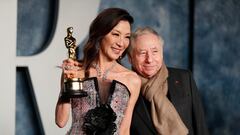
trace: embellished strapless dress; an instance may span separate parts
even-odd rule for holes
[[[67,133],[67,135],[85,135],[85,133],[83,130],[84,117],[89,110],[93,109],[102,104],[103,104],[102,97],[100,94],[100,89],[102,84],[99,84],[99,80],[95,77],[93,77],[86,79],[83,83],[83,87],[85,92],[86,91],[88,95],[87,97],[79,98],[72,98],[71,100],[72,114],[72,124],[70,129]],[[113,135],[118,135],[121,122],[124,116],[124,112],[125,112],[130,95],[129,89],[122,83],[116,80],[114,80],[110,82],[109,89],[106,91],[108,92],[105,104],[109,104],[116,115],[116,119],[114,122],[116,126],[116,131]]]

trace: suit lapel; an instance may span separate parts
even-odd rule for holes
[[[173,103],[177,102],[175,96],[176,98],[175,94],[175,90],[178,88],[176,88],[174,83],[174,79],[169,75],[168,80],[168,94],[167,95],[170,101]]]
[[[155,128],[152,122],[152,120],[150,115],[147,109],[147,107],[142,96],[139,96],[138,104],[137,105],[142,107],[136,107],[136,111],[137,115],[141,118],[145,125],[150,130],[154,133],[155,133]]]
[[[175,73],[173,76],[172,70],[167,70],[169,71],[168,84],[168,95],[167,95],[169,99],[174,106],[178,113],[181,113],[180,109],[181,110],[182,110],[181,108],[183,105],[181,100],[185,97],[183,97],[184,91],[182,91],[183,87],[182,85],[183,85],[181,81],[181,80],[177,79],[180,77]]]
[[[181,91],[178,89],[181,87],[179,83],[180,83],[178,79],[177,79],[175,75],[172,74],[175,74],[171,72],[173,72],[172,70],[168,68],[169,73],[168,82],[168,95],[167,95],[169,99],[176,108],[175,104],[176,105],[175,103],[178,103],[178,98],[176,97],[179,97],[179,94],[182,94],[177,92]]]

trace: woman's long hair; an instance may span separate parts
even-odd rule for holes
[[[93,21],[90,26],[89,33],[89,37],[86,44],[85,45],[83,51],[84,55],[82,60],[85,71],[86,71],[90,68],[91,64],[96,58],[99,52],[100,47],[100,43],[104,36],[108,34],[121,20],[129,21],[130,25],[134,22],[133,18],[126,10],[118,8],[108,8],[99,13],[98,15]],[[126,53],[127,48],[123,53],[122,56],[123,58],[126,54]]]

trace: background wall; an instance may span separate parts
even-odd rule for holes
[[[212,134],[230,134],[234,135],[239,134],[240,128],[240,122],[236,122],[240,120],[240,98],[239,100],[240,92],[240,77],[239,79],[240,71],[240,60],[239,62],[240,54],[240,42],[239,38],[240,32],[240,13],[236,11],[240,8],[240,2],[236,0],[225,1],[223,0],[214,0],[212,1],[202,0],[200,1],[196,1],[195,27],[194,54],[195,59],[194,64],[194,71],[196,80],[202,93],[203,100],[205,101],[205,106],[207,114],[209,128]]]
[[[209,130],[212,135],[237,135],[240,131],[240,100],[239,98],[240,94],[239,90],[240,78],[240,62],[238,59],[240,55],[240,39],[239,41],[240,29],[240,3],[238,0],[197,0],[199,1],[183,0],[179,1],[175,0],[121,0],[113,0],[109,1],[101,1],[98,11],[110,7],[120,7],[128,10],[134,17],[135,21],[133,27],[134,30],[138,26],[143,26],[147,25],[156,29],[163,37],[165,41],[164,55],[167,66],[189,69],[192,70],[204,104]],[[49,33],[54,29],[54,18],[57,13],[58,1],[53,1],[43,0],[39,1],[35,0],[18,0],[17,47],[17,56],[26,56],[35,54],[43,49],[47,46],[47,37],[50,37]],[[31,86],[27,81],[28,74],[26,69],[21,68],[17,68],[16,111],[16,135],[29,134],[44,134],[44,130],[41,124],[41,119],[38,114],[37,104],[31,92]],[[125,58],[124,64],[129,67],[127,60]],[[29,127],[26,130],[26,125]]]

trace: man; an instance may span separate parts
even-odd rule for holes
[[[187,135],[185,134],[194,135],[208,135],[208,130],[205,121],[204,114],[200,98],[198,94],[197,88],[190,71],[184,70],[171,68],[167,68],[164,63],[163,56],[163,41],[156,31],[148,27],[138,29],[133,34],[131,38],[131,43],[128,56],[131,63],[134,71],[138,73],[142,80],[141,93],[135,107],[132,119],[131,130],[131,135]]]

